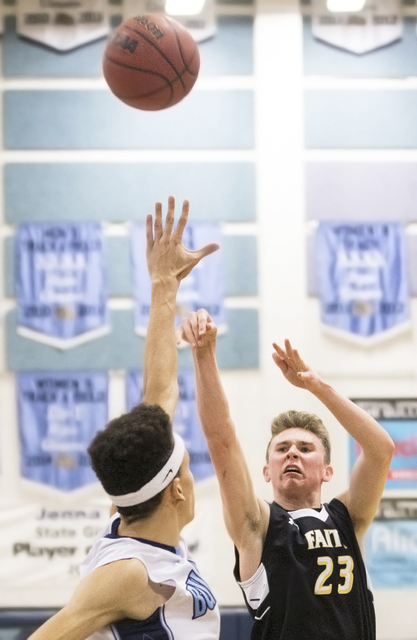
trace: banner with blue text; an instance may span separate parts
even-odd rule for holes
[[[182,437],[190,457],[190,468],[196,481],[203,480],[214,475],[214,468],[211,461],[206,440],[201,427],[197,409],[194,370],[183,370],[178,372],[179,397],[173,421],[173,430]],[[127,374],[126,387],[127,405],[129,410],[143,401],[143,373],[132,371]]]
[[[24,336],[63,349],[68,349],[95,338],[100,337],[109,331],[107,299],[104,265],[104,241],[101,225],[94,223],[72,223],[68,224],[23,224],[19,227],[16,240],[16,286],[18,302],[17,320],[19,333]]]
[[[399,223],[352,223],[324,222],[319,225],[316,235],[316,253],[321,309],[321,318],[324,328],[335,335],[366,346],[390,337],[408,328],[410,321],[409,295],[403,226]]]
[[[202,307],[206,309],[217,326],[220,334],[226,330],[226,320],[224,304],[223,275],[221,251],[217,251],[203,259],[181,283],[177,295],[176,326],[180,324],[182,318]],[[132,259],[135,305],[135,330],[140,335],[146,335],[149,318],[151,297],[151,282],[147,268],[145,249],[145,226],[141,223],[137,223],[132,226]],[[196,250],[211,242],[216,242],[220,244],[221,233],[219,224],[194,223],[186,226],[183,237],[183,245],[190,250]]]
[[[55,489],[66,492],[82,488],[92,483],[98,482],[90,463],[87,448],[96,433],[104,428],[108,420],[108,374],[103,372],[22,372],[17,375],[18,411],[21,465],[21,474],[24,479]]]
[[[382,589],[417,589],[417,498],[382,498],[376,516],[365,537],[366,564],[370,574],[373,586]]]

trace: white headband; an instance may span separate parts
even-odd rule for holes
[[[108,494],[113,504],[119,507],[126,507],[140,504],[145,502],[159,493],[174,479],[183,460],[185,448],[183,440],[178,434],[174,433],[174,448],[168,460],[161,470],[146,484],[137,491],[127,494],[114,496]]]

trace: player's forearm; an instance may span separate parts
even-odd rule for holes
[[[152,294],[150,315],[145,347],[144,370],[144,401],[150,404],[161,404],[167,393],[178,393],[177,376],[177,353],[174,322],[175,316],[176,295],[178,287],[177,279],[169,279],[164,281],[160,280],[152,283]]]
[[[224,443],[231,439],[236,437],[235,429],[230,414],[229,405],[222,385],[216,360],[215,350],[213,346],[206,349],[193,349],[196,382],[197,402],[200,420],[207,439],[215,444]]]
[[[385,460],[393,456],[394,444],[388,433],[367,413],[353,402],[339,393],[329,385],[322,382],[314,392],[315,396],[328,408],[338,421],[361,446],[365,455],[377,459]]]

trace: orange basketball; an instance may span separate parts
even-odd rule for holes
[[[174,19],[160,14],[138,15],[125,21],[114,31],[105,49],[103,61],[103,70],[104,76],[112,92],[127,105],[144,110],[161,110],[176,104],[190,92],[197,78],[200,64],[199,52],[196,43],[187,30]]]

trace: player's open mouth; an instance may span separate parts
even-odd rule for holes
[[[298,469],[294,467],[289,467],[284,471],[285,475],[287,473],[292,473],[290,472],[301,474],[301,471]]]

